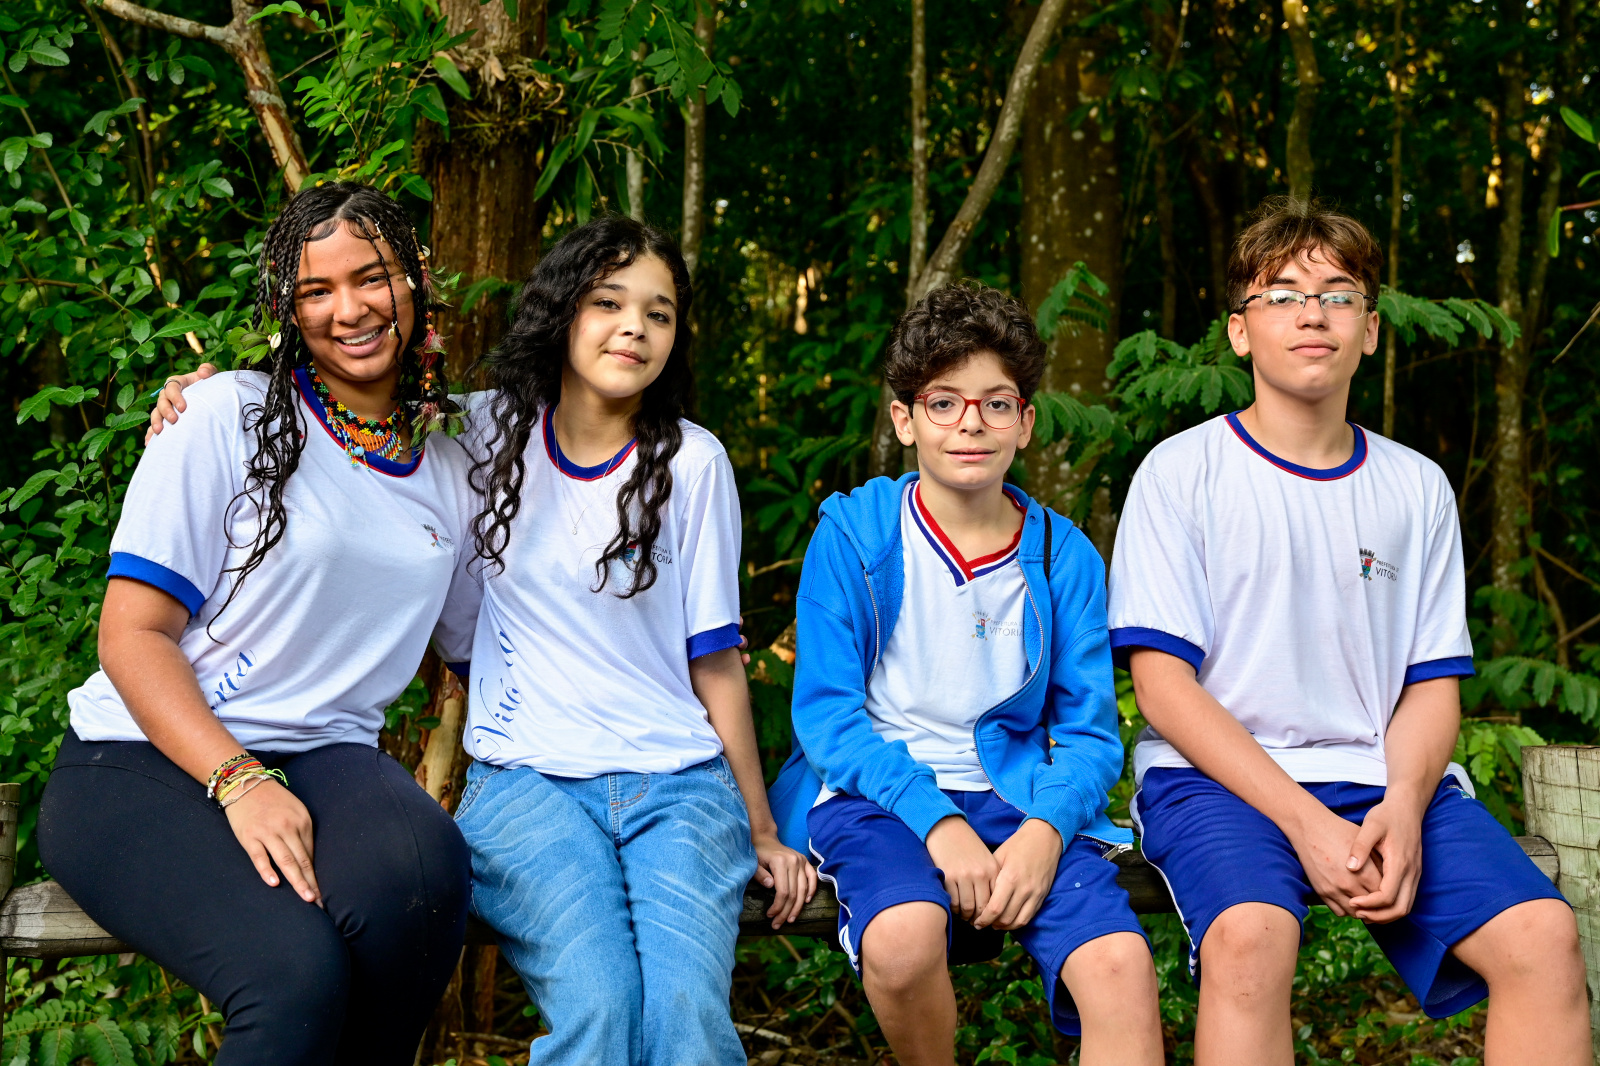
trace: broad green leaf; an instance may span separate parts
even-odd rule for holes
[[[58,472],[53,470],[43,470],[35,473],[11,496],[8,502],[8,509],[14,512],[30,499],[36,495],[57,476]]]
[[[1583,140],[1592,143],[1596,143],[1596,132],[1589,120],[1569,107],[1563,106],[1560,110],[1561,117],[1570,129]]]
[[[435,55],[432,60],[433,66],[443,80],[463,99],[471,99],[471,92],[465,80],[458,67],[444,54],[440,53]]]
[[[62,49],[42,41],[36,41],[29,50],[29,57],[41,65],[58,67],[68,65],[69,57]]]

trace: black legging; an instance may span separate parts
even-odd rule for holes
[[[304,902],[284,880],[276,889],[264,884],[221,811],[199,784],[147,742],[81,742],[69,728],[42,800],[38,825],[40,856],[50,872],[101,926],[207,995],[227,1019],[227,1033],[217,1066],[311,1066],[317,1064],[411,1066],[421,1035],[460,955],[469,901],[469,851],[453,820],[387,754],[360,744],[336,744],[297,754],[252,751],[268,767],[282,769],[315,822],[314,867],[326,910]]]

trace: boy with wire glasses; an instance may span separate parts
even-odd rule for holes
[[[1137,703],[1150,725],[1137,742],[1135,814],[1145,855],[1165,876],[1191,938],[1190,970],[1201,983],[1195,1049],[1197,1066],[1288,1065],[1294,1056],[1289,1001],[1303,921],[1312,902],[1363,920],[1430,1018],[1446,1017],[1490,997],[1485,1059],[1491,1064],[1591,1062],[1583,966],[1573,911],[1472,793],[1471,779],[1451,758],[1459,726],[1459,678],[1473,673],[1455,495],[1437,464],[1345,420],[1351,380],[1378,340],[1375,294],[1382,253],[1360,222],[1322,207],[1273,200],[1237,238],[1229,264],[1229,341],[1254,367],[1255,403],[1158,444],[1136,472],[1122,513],[1111,571],[1111,644],[1133,676]]]
[[[796,749],[771,791],[783,841],[811,851],[840,900],[839,935],[899,1064],[953,1064],[957,1012],[947,961],[995,956],[1008,929],[1035,960],[1052,1020],[1061,1033],[1082,1035],[1082,1063],[1156,1064],[1163,1058],[1155,973],[1147,942],[1108,857],[1132,841],[1106,817],[1107,791],[1120,776],[1123,761],[1105,619],[1104,565],[1083,533],[1003,480],[1035,421],[1028,401],[1043,374],[1044,350],[1026,307],[990,288],[956,287],[935,291],[903,316],[891,336],[884,375],[896,398],[891,409],[899,440],[917,450],[918,472],[880,479],[826,500],[805,560],[797,603],[799,633],[793,709]]]

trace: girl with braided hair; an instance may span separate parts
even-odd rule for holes
[[[99,637],[102,669],[69,695],[71,720],[40,807],[39,844],[44,864],[101,926],[193,985],[224,1013],[228,1034],[216,1061],[223,1066],[353,1063],[407,1066],[460,953],[469,896],[469,850],[451,818],[376,744],[386,708],[411,681],[431,637],[448,662],[468,659],[478,607],[467,452],[438,429],[449,412],[425,255],[402,208],[371,187],[330,183],[298,193],[267,231],[255,317],[264,358],[259,368],[214,375],[188,391],[185,419],[150,445],[134,474],[115,535]]]
[[[630,219],[609,215],[578,227],[547,251],[523,288],[509,333],[487,362],[491,391],[471,397],[466,443],[475,458],[471,481],[484,502],[473,527],[485,587],[474,644],[466,747],[474,757],[456,817],[473,851],[473,910],[494,928],[550,1031],[532,1044],[530,1066],[631,1066],[688,1062],[733,1066],[746,1060],[727,1008],[744,889],[752,874],[775,895],[767,914],[775,927],[794,919],[815,890],[816,874],[803,856],[781,844],[767,802],[738,645],[740,522],[733,469],[717,438],[688,420],[691,284],[681,253],[662,231]],[[165,389],[151,431],[177,418],[178,394],[193,376]]]

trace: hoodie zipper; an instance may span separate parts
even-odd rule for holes
[[[869,685],[880,660],[881,646],[881,630],[878,607],[868,570],[863,566],[863,574],[874,616],[874,658],[867,679]]]

